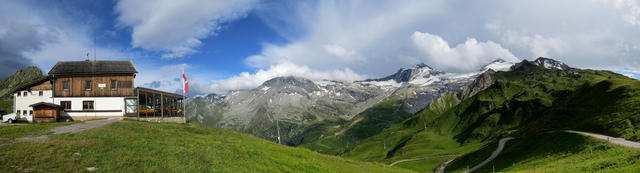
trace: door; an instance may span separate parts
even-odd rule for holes
[[[137,99],[135,98],[126,98],[125,101],[125,115],[128,116],[137,116]]]

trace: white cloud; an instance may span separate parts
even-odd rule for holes
[[[349,68],[360,74],[366,74],[377,77],[390,74],[400,68],[427,61],[413,48],[410,38],[411,34],[418,29],[427,27],[423,22],[433,19],[445,9],[441,1],[402,1],[378,1],[374,3],[367,1],[296,1],[282,8],[282,4],[267,4],[265,8],[261,8],[258,12],[265,22],[284,37],[289,39],[290,43],[277,45],[267,43],[259,54],[249,57],[244,61],[253,67],[264,68],[278,64],[284,61],[307,66],[312,69],[319,70],[328,70]],[[427,6],[429,10],[425,10]]]
[[[630,24],[635,25],[640,25],[640,5],[639,5],[637,0],[594,0],[597,2],[603,3],[607,3],[613,6],[617,9],[622,10],[624,14],[622,16],[623,19]]]
[[[133,28],[132,39],[132,43],[133,47],[140,47],[149,50],[164,51],[163,58],[178,58],[196,52],[196,47],[202,45],[201,40],[215,34],[215,32],[221,28],[221,24],[246,16],[249,11],[256,5],[257,0],[212,1],[210,0],[163,0],[151,2],[143,0],[119,0],[114,10],[119,14],[118,20],[121,25]]]
[[[355,61],[362,61],[365,59],[359,53],[354,50],[344,48],[338,45],[330,44],[332,45],[324,45],[323,47],[326,52],[330,55],[337,57],[341,60],[346,62]]]
[[[66,16],[58,9],[44,9],[32,6],[29,2],[19,1],[3,1],[0,5],[0,22],[7,25],[0,25],[0,54],[0,58],[15,59],[27,59],[22,61],[31,61],[23,64],[26,65],[38,65],[46,74],[56,61],[67,60],[83,60],[87,52],[91,52],[91,58],[93,58],[94,46],[94,41],[90,29],[85,25],[77,24],[72,21],[73,17]],[[130,53],[117,48],[107,47],[97,45],[95,48],[98,54],[97,59],[118,59],[130,57]],[[11,67],[14,68],[24,68],[22,67]],[[6,52],[9,56],[4,55]]]
[[[633,0],[595,1],[558,1],[552,0],[530,1],[505,1],[499,0],[477,1],[424,1],[400,0],[391,2],[385,1],[328,1],[315,2],[301,1],[284,5],[276,3],[258,11],[259,15],[277,32],[290,41],[286,44],[265,44],[261,52],[246,59],[246,63],[255,67],[263,68],[285,61],[308,66],[313,69],[329,70],[336,68],[349,68],[360,74],[378,77],[390,74],[399,68],[423,62],[441,70],[452,72],[474,70],[491,60],[492,56],[516,57],[529,59],[544,56],[555,58],[575,67],[598,67],[612,66],[619,67],[640,66],[640,36],[640,30],[635,22],[639,17],[638,2]],[[424,52],[428,46],[417,49],[411,37],[415,31],[425,32],[438,37],[455,53],[439,51],[443,55],[465,58],[443,58],[434,56],[437,51]]]
[[[484,27],[494,34],[498,36],[500,41],[505,44],[521,49],[528,50],[532,56],[555,57],[562,54],[565,50],[567,46],[563,40],[551,37],[546,37],[539,34],[528,35],[514,31],[510,30],[505,30],[500,24],[493,22],[495,23],[487,23]]]
[[[441,37],[427,33],[414,32],[411,38],[417,49],[427,55],[429,60],[429,63],[434,65],[451,69],[457,69],[461,71],[472,69],[483,65],[487,62],[497,59],[502,59],[511,62],[515,62],[519,60],[508,50],[491,41],[483,42],[479,42],[474,38],[468,38],[464,43],[456,45],[455,47],[450,47],[448,42],[442,39]]]
[[[207,91],[215,93],[224,94],[229,90],[248,89],[252,89],[258,86],[264,82],[275,77],[292,76],[304,77],[304,78],[313,80],[320,79],[324,79],[344,81],[352,81],[364,79],[366,77],[357,74],[347,68],[342,70],[329,70],[325,71],[313,70],[307,66],[303,66],[288,62],[284,62],[279,64],[270,66],[266,71],[261,69],[254,73],[243,72],[238,75],[222,80],[217,80],[208,85]]]

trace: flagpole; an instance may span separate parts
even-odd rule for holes
[[[182,84],[183,88],[183,118],[185,125],[186,123],[186,102],[187,104],[186,99],[186,89],[185,91],[186,87],[185,85],[186,81],[186,78],[183,78],[183,86]],[[183,71],[183,75],[187,76],[186,75],[184,72],[184,68]]]

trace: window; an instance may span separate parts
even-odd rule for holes
[[[21,96],[21,93],[23,92],[17,92],[17,96]]]
[[[39,91],[39,96],[43,96],[43,91]]]
[[[17,110],[16,113],[17,116],[20,116],[21,112],[20,110]]]
[[[69,81],[63,81],[63,90],[69,90]]]
[[[92,88],[92,81],[91,80],[87,80],[85,83],[85,90],[91,90]]]
[[[93,110],[94,108],[94,101],[83,101],[83,110]]]
[[[116,90],[117,88],[117,81],[115,80],[111,80],[111,82],[110,86],[111,90]]]
[[[132,81],[119,81],[117,85],[118,85],[118,88],[132,88],[133,86],[133,85]]]
[[[30,110],[29,113],[29,115],[33,115],[33,110]]]
[[[25,110],[23,110],[23,115],[27,115],[27,111]]]
[[[64,110],[71,110],[71,101],[61,101],[60,103]]]
[[[23,93],[23,96],[27,96],[27,92],[25,90]]]

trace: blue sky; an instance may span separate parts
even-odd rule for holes
[[[431,0],[363,1],[359,0],[333,1],[284,1],[238,0],[232,1],[187,0],[183,1],[161,0],[153,2],[138,0],[88,1],[70,0],[66,1],[0,1],[0,68],[4,69],[0,74],[0,79],[25,66],[36,65],[46,72],[59,60],[83,60],[88,51],[93,58],[94,36],[96,40],[97,59],[133,60],[140,72],[135,85],[170,91],[178,91],[181,83],[178,79],[183,69],[188,73],[193,95],[212,93],[224,93],[230,90],[252,88],[273,77],[293,75],[314,79],[350,81],[387,75],[400,68],[423,62],[438,69],[449,72],[473,71],[496,58],[515,61],[543,56],[563,61],[574,67],[610,70],[635,78],[640,78],[640,4],[639,0],[591,1],[518,1],[492,0],[479,2]]]

